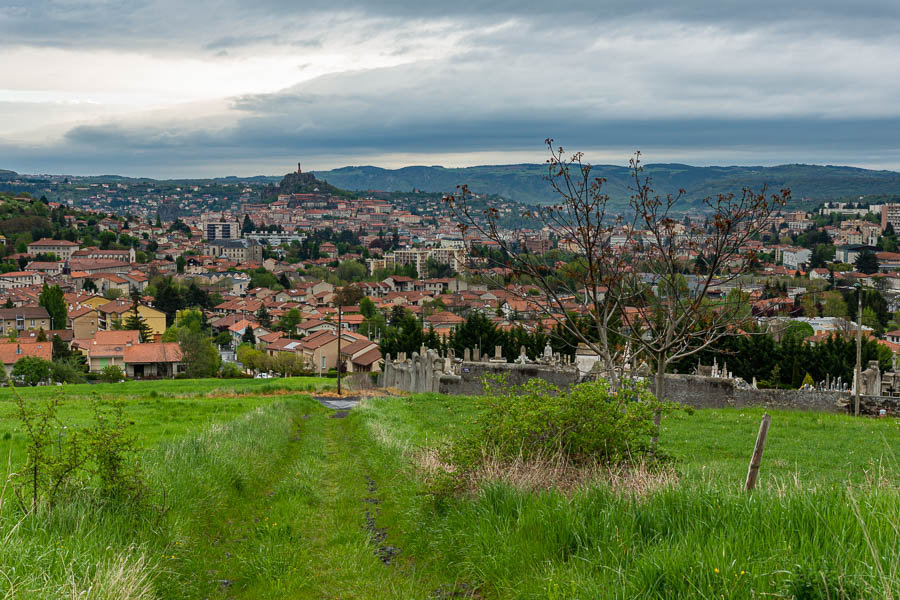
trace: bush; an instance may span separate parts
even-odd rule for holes
[[[623,382],[617,390],[611,390],[606,380],[575,385],[566,392],[543,380],[535,378],[522,385],[507,386],[502,378],[485,381],[488,394],[485,408],[471,433],[455,439],[441,457],[451,465],[455,480],[461,481],[487,457],[504,461],[541,459],[560,454],[571,465],[598,464],[612,465],[661,457],[652,449],[651,438],[658,431],[653,421],[656,412],[666,413],[679,408],[678,404],[659,402],[642,383]]]
[[[109,383],[114,383],[124,380],[124,374],[121,368],[116,365],[108,365],[102,369],[100,373],[100,377],[101,381]]]
[[[14,494],[24,512],[35,512],[40,504],[51,506],[66,493],[89,488],[91,474],[99,485],[97,489],[104,498],[134,501],[142,500],[146,491],[143,475],[134,457],[137,447],[134,435],[130,428],[132,423],[125,418],[121,401],[106,402],[95,398],[91,401],[94,419],[93,426],[82,427],[64,424],[58,416],[62,395],[54,394],[43,404],[36,402],[27,402],[13,389],[17,414],[24,428],[26,463],[20,471],[9,476],[8,481],[12,483]]]
[[[249,376],[242,372],[240,368],[236,364],[232,363],[224,363],[220,373],[220,377],[225,378],[248,378]]]
[[[53,381],[63,383],[81,383],[85,380],[83,371],[80,364],[70,358],[53,361],[51,368],[51,377]]]
[[[38,357],[29,356],[25,356],[16,361],[12,370],[12,376],[19,378],[26,384],[31,386],[35,386],[50,379],[53,363]]]

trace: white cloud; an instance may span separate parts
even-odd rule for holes
[[[417,13],[402,0],[375,7],[353,2],[337,12],[318,2],[305,12],[279,0],[227,1],[218,10],[206,3],[104,4],[68,1],[35,3],[39,8],[7,11],[0,24],[44,15],[50,24],[38,42],[0,46],[0,118],[19,116],[1,130],[0,166],[32,165],[42,154],[49,163],[74,151],[98,162],[96,171],[110,171],[101,161],[127,165],[129,151],[141,152],[140,164],[196,169],[198,173],[227,164],[259,167],[307,151],[334,158],[331,167],[365,157],[385,165],[407,157],[422,162],[484,160],[492,156],[541,156],[542,137],[568,135],[605,156],[634,146],[657,147],[672,159],[721,155],[772,157],[804,162],[812,154],[873,162],[898,148],[868,122],[899,123],[900,57],[896,17],[876,2],[860,3],[853,12],[838,4],[812,3],[800,8],[776,3],[759,19],[711,3],[683,4],[678,15],[665,3],[650,3],[643,15],[617,5],[573,4],[560,13],[527,3],[514,10],[505,2],[484,6],[466,0],[440,10],[429,4]],[[98,31],[91,20],[107,12],[120,18],[118,26]],[[70,39],[52,31],[83,22],[96,36],[78,33]],[[881,23],[877,34],[862,35],[866,25]],[[860,131],[874,136],[867,147]]]

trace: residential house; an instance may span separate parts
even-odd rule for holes
[[[300,340],[300,350],[307,364],[320,376],[337,366],[337,336],[329,331],[319,331]]]
[[[317,319],[309,319],[298,324],[297,329],[299,333],[308,336],[312,334],[324,331],[335,333],[337,332],[337,325],[334,323]]]
[[[0,336],[7,337],[13,332],[19,332],[27,330],[51,329],[51,320],[48,312],[44,307],[36,306],[25,306],[21,307],[0,309]]]
[[[112,344],[96,343],[96,340],[89,340],[92,342],[84,346],[78,345],[78,340],[74,343],[82,352],[86,358],[89,371],[94,372],[100,372],[105,368],[109,366],[116,366],[125,371],[124,356],[126,344]]]
[[[381,362],[382,356],[378,344],[367,339],[360,339],[350,343],[344,343],[342,339],[341,355],[342,369],[346,373],[365,372],[377,372],[381,370]]]
[[[182,353],[178,343],[170,342],[163,342],[159,343],[141,344],[125,346],[124,359],[127,376],[136,379],[173,378],[184,370]]]
[[[125,321],[131,312],[133,303],[129,300],[124,300],[120,299],[108,302],[98,308],[99,316],[99,329],[104,330],[112,330],[116,321]],[[140,303],[138,306],[138,313],[143,319],[149,327],[153,334],[162,334],[166,328],[166,316],[163,312]]]
[[[99,314],[97,310],[87,305],[82,305],[68,312],[69,329],[73,331],[74,338],[79,339],[85,339],[94,337],[98,330]]]
[[[438,334],[446,335],[451,330],[462,324],[465,320],[460,316],[448,311],[442,311],[425,317],[424,319],[426,324],[434,329]]]
[[[2,342],[0,345],[0,354],[7,377],[11,374],[13,367],[17,361],[24,357],[30,356],[40,358],[48,361],[52,359],[52,343],[46,342],[42,342],[21,344],[16,342]]]

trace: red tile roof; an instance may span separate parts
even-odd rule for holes
[[[371,365],[382,358],[382,355],[377,346],[372,349],[351,361],[352,363],[365,366]]]
[[[168,363],[174,363],[182,361],[182,353],[178,344],[173,342],[167,343],[153,343],[132,345],[125,348],[124,361],[127,364]]]
[[[52,343],[46,342],[21,344],[17,343],[0,343],[0,357],[5,365],[11,365],[23,357],[30,356],[35,356],[47,360],[51,360],[52,354]]]

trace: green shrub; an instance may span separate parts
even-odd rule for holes
[[[606,380],[575,385],[565,392],[538,377],[521,385],[507,386],[502,378],[486,379],[487,397],[483,399],[485,408],[471,432],[455,439],[443,454],[443,459],[454,467],[455,479],[459,480],[478,466],[486,456],[504,461],[538,459],[561,454],[572,464],[616,464],[661,457],[653,452],[650,439],[658,431],[653,421],[656,412],[666,413],[679,408],[678,404],[658,402],[642,383],[624,382],[614,391]]]
[[[53,361],[51,365],[51,377],[53,381],[63,383],[80,383],[84,382],[84,373],[81,367],[77,362],[70,358],[66,358]]]
[[[220,372],[220,377],[225,378],[244,378],[249,377],[243,373],[237,365],[233,363],[224,363]]]
[[[143,499],[146,492],[146,486],[143,475],[134,456],[137,449],[136,437],[129,421],[124,417],[124,404],[122,400],[102,401],[95,398],[91,401],[95,424],[86,430],[84,435],[87,441],[87,456],[92,467],[91,472],[97,477],[101,493],[106,497],[136,501]]]
[[[22,380],[26,385],[35,386],[50,379],[53,363],[38,357],[30,356],[24,356],[15,362],[12,371],[13,376]]]
[[[116,383],[122,381],[124,378],[124,374],[121,368],[116,365],[108,365],[102,369],[100,373],[100,379],[105,382],[110,383]]]

